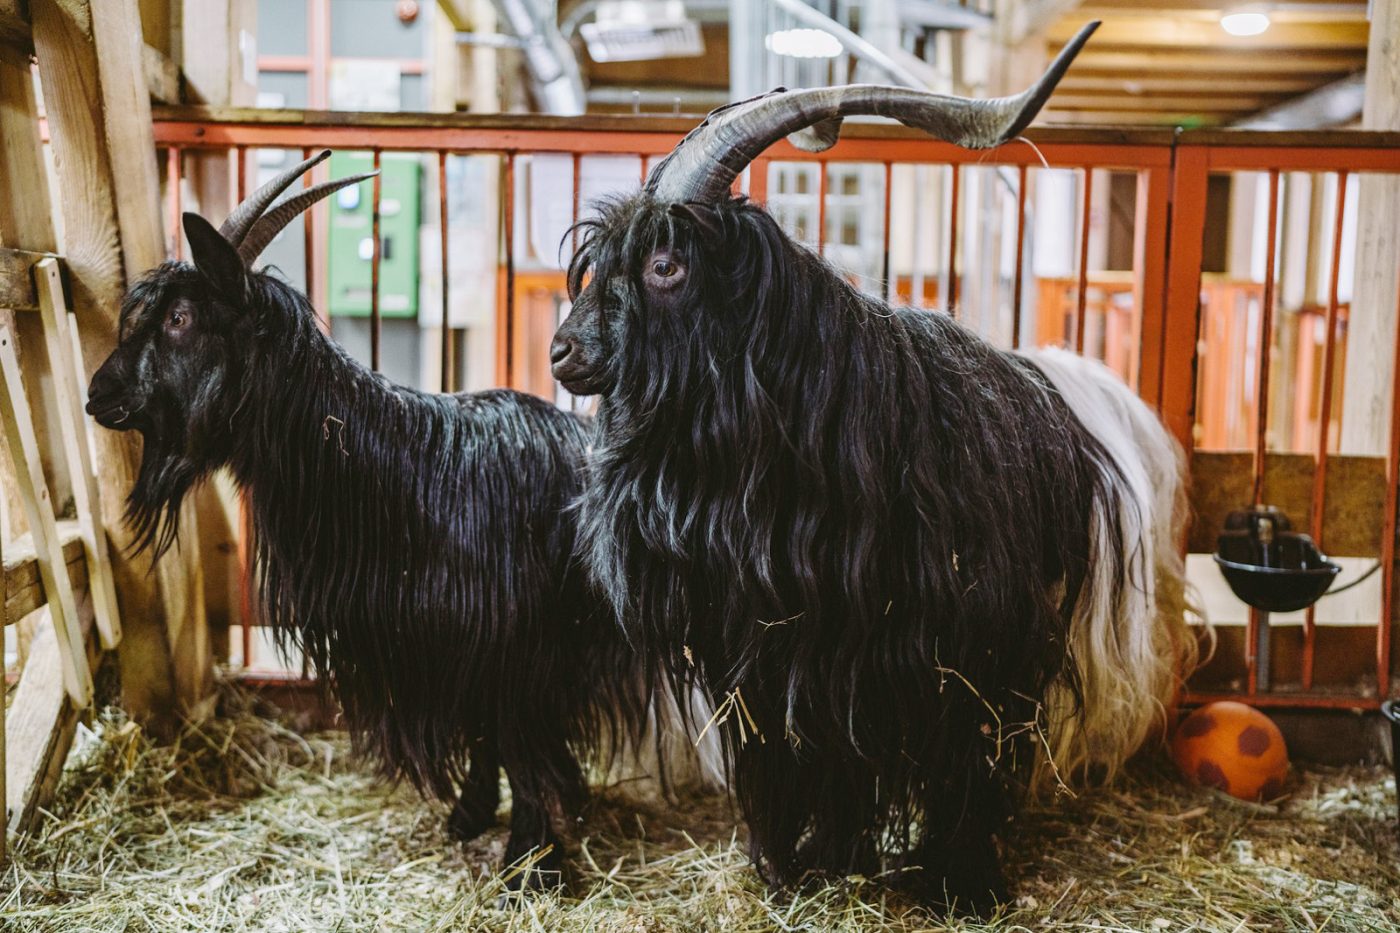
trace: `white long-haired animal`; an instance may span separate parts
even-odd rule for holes
[[[1112,465],[1102,473],[1121,486],[1113,500],[1120,504],[1116,518],[1096,512],[1092,518],[1092,545],[1097,555],[1071,624],[1069,653],[1086,699],[1081,715],[1074,715],[1074,700],[1060,688],[1049,697],[1050,757],[1053,767],[1040,770],[1041,785],[1057,776],[1073,785],[1111,779],[1124,762],[1165,726],[1184,672],[1195,668],[1198,643],[1186,620],[1192,611],[1180,547],[1187,517],[1184,455],[1154,412],[1102,363],[1054,347],[1024,354],[1050,381],[1076,417],[1099,442]],[[1129,586],[1116,586],[1113,555],[1123,555],[1128,561]]]

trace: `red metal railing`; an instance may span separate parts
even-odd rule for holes
[[[1208,178],[1216,172],[1268,172],[1271,192],[1255,387],[1252,500],[1262,502],[1266,465],[1270,352],[1274,323],[1278,178],[1281,172],[1322,172],[1345,177],[1358,172],[1400,173],[1400,147],[1394,134],[1331,134],[1311,136],[1205,131],[1040,130],[1028,133],[1035,145],[1013,143],[987,153],[969,152],[897,127],[848,124],[844,139],[828,153],[807,153],[781,142],[755,161],[747,175],[747,191],[754,200],[767,201],[770,169],[777,162],[818,164],[817,250],[826,250],[829,163],[870,163],[884,168],[881,268],[883,294],[895,295],[898,279],[892,266],[891,190],[897,164],[951,166],[949,237],[945,245],[949,308],[959,311],[959,203],[965,167],[1004,166],[1014,170],[1017,181],[1012,308],[1012,344],[1022,342],[1027,257],[1027,195],[1029,175],[1043,167],[1080,172],[1072,347],[1083,352],[1094,284],[1089,265],[1090,228],[1094,210],[1092,172],[1110,170],[1136,173],[1137,183],[1131,292],[1135,331],[1130,372],[1136,374],[1136,388],[1189,450],[1193,447]],[[179,212],[181,151],[230,150],[236,153],[238,197],[246,194],[248,148],[308,150],[322,147],[370,151],[377,167],[384,152],[422,152],[437,162],[443,314],[441,388],[451,390],[453,362],[448,289],[447,159],[457,155],[498,155],[501,159],[501,256],[497,275],[496,370],[499,384],[523,387],[516,337],[516,170],[519,157],[562,153],[572,159],[571,218],[580,219],[580,162],[591,155],[626,155],[638,158],[644,179],[649,160],[667,153],[694,121],[663,118],[552,118],[536,116],[374,115],[351,118],[333,113],[158,111],[156,143],[167,150],[172,226]],[[1392,426],[1386,465],[1388,497],[1380,557],[1384,568],[1373,692],[1312,694],[1316,626],[1309,612],[1301,663],[1302,694],[1260,694],[1254,638],[1260,619],[1251,612],[1246,639],[1247,697],[1263,705],[1372,707],[1389,692],[1396,488],[1400,457],[1400,391],[1392,395]],[[1330,274],[1321,386],[1323,403],[1312,488],[1312,532],[1321,539],[1326,487],[1330,407],[1337,377],[1335,370],[1340,244],[1346,204],[1339,193]],[[380,365],[380,182],[372,191],[373,236],[371,306],[372,364]],[[305,227],[308,291],[315,295],[314,233],[310,216]]]

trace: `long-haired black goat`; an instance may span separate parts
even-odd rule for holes
[[[551,882],[562,862],[555,824],[577,814],[587,792],[576,753],[600,756],[644,724],[644,699],[631,652],[573,560],[574,528],[567,507],[580,490],[586,435],[582,421],[535,397],[506,390],[435,396],[393,384],[354,361],[323,333],[305,296],[251,265],[279,229],[318,199],[367,175],[318,185],[268,209],[273,199],[328,151],[268,182],[217,230],[196,214],[183,217],[194,263],[166,262],[133,285],[122,308],[120,344],[92,379],[88,412],[107,428],[142,432],[145,451],[127,509],[141,546],[163,551],[173,542],[176,513],[188,490],[219,467],[231,467],[251,514],[260,614],[284,645],[299,648],[340,699],[351,734],[391,778],[405,778],[422,792],[456,802],[448,826],[464,840],[494,824],[503,767],[513,800],[506,864],[539,849],[535,870],[515,874],[510,884]]]
[[[1030,784],[1106,778],[1160,725],[1193,645],[1183,618],[1184,584],[1175,538],[1182,518],[1180,454],[1153,414],[1104,368],[1064,353],[1012,354],[993,348],[947,315],[891,307],[854,289],[836,269],[793,241],[763,209],[729,193],[733,178],[766,147],[784,136],[809,149],[830,146],[845,114],[880,113],[973,148],[1004,143],[1030,122],[1088,33],[1069,46],[1039,85],[1019,97],[983,103],[870,85],[775,93],[715,112],[655,169],[641,194],[602,205],[571,265],[572,311],[551,346],[555,376],[574,393],[600,395],[598,436],[581,508],[581,550],[636,643],[681,687],[698,680],[722,714],[734,785],[759,869],[772,883],[791,883],[807,872],[876,872],[885,857],[901,882],[925,900],[976,907],[1004,894],[995,839]]]

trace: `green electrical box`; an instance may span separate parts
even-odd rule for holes
[[[381,156],[380,234],[381,246],[379,305],[382,318],[416,318],[418,308],[419,238],[422,169],[418,156],[387,153]],[[328,286],[331,315],[365,317],[371,314],[373,179],[345,188],[330,197],[328,247],[329,265]],[[330,179],[372,171],[372,157],[369,153],[335,152],[330,159]]]

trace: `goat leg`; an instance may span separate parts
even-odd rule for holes
[[[474,744],[471,750],[470,771],[448,818],[447,827],[450,834],[462,843],[469,842],[496,825],[496,814],[500,801],[500,787],[499,782],[500,762],[494,739],[486,738]]]

